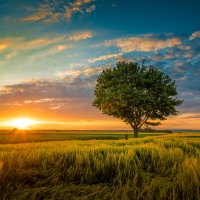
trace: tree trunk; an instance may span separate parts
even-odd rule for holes
[[[138,129],[135,128],[134,131],[134,138],[138,138]]]

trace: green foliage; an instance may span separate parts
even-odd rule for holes
[[[144,64],[141,66],[137,63],[130,63],[120,62],[112,69],[108,69],[104,70],[100,76],[98,77],[96,87],[94,93],[96,97],[92,105],[101,110],[103,114],[105,114],[119,118],[126,123],[131,125],[135,132],[137,138],[137,133],[139,128],[141,128],[143,124],[154,126],[160,125],[160,122],[155,122],[156,119],[165,120],[167,116],[171,115],[175,115],[179,112],[174,108],[181,104],[183,100],[179,100],[175,97],[177,94],[175,83],[170,77],[157,69],[153,66],[146,67]]]
[[[200,139],[194,139],[178,138],[179,134],[172,136],[170,135],[159,138],[152,137],[140,139],[121,140],[115,141],[105,140],[100,142],[95,140],[85,141],[65,141],[53,142],[5,145],[0,145],[0,199],[28,199],[32,200],[39,199],[85,199],[89,200],[96,199],[103,199],[107,200],[114,199],[125,199],[130,200],[139,199],[159,199],[168,200],[191,199],[196,200],[200,199]]]

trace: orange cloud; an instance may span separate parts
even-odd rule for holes
[[[63,19],[68,19],[68,21],[70,21],[72,17],[73,14],[77,12],[84,13],[83,9],[84,5],[96,0],[76,0],[74,3],[70,2],[69,1],[67,6],[65,6],[63,1],[58,2],[58,1],[49,2],[47,1],[43,4],[40,3],[37,9],[31,8],[27,8],[27,10],[31,12],[35,12],[35,13],[29,16],[22,18],[21,17],[21,21],[41,21],[47,23],[60,21],[58,20]],[[91,12],[95,10],[95,5],[89,6],[91,7],[86,8],[86,12]],[[56,7],[57,9],[54,8]]]
[[[192,40],[198,37],[200,37],[200,31],[198,31],[194,32],[190,37],[189,40]]]
[[[84,32],[76,33],[70,36],[69,39],[72,40],[76,41],[84,39],[91,38],[92,36],[92,32],[90,31],[86,31]]]
[[[26,38],[16,37],[18,38],[7,38],[1,41],[0,42],[0,51],[2,49],[9,48],[11,50],[17,51],[20,50],[35,49],[47,46],[58,43],[66,39],[66,36],[61,36],[59,37],[52,38],[46,37],[37,38],[35,39],[26,41]],[[15,55],[13,54],[9,54],[11,55],[7,57],[11,57]],[[2,47],[1,45],[2,43]],[[59,46],[58,48],[60,48]]]
[[[68,49],[73,48],[73,45],[57,45],[53,47],[48,49],[48,50],[43,51],[43,52],[37,53],[31,58],[35,59],[33,58],[43,57],[45,56],[57,54],[63,51]]]
[[[144,38],[140,37],[131,37],[133,38],[119,39],[107,41],[105,42],[105,46],[108,46],[115,45],[120,48],[122,53],[137,51],[143,51],[145,52],[156,51],[164,48],[176,46],[182,44],[181,40],[178,38],[171,38],[166,40],[156,39],[149,37]]]
[[[184,46],[180,45],[182,46],[178,46],[179,49],[184,50],[190,50],[192,48],[189,46]]]
[[[6,55],[6,58],[9,59],[17,55],[17,54],[16,50],[15,52],[12,52]]]
[[[50,23],[59,21],[59,16],[61,16],[61,13],[52,13],[50,17],[44,20],[43,21],[43,22]]]
[[[0,51],[6,49],[10,44],[10,43],[9,39],[3,39],[1,40],[0,41]]]
[[[90,59],[88,59],[88,62],[92,63],[98,61],[105,60],[109,58],[116,57],[120,56],[118,55],[120,54],[107,54],[109,55],[104,55],[96,58]]]
[[[186,58],[188,58],[192,57],[193,54],[190,52],[188,52],[184,54],[185,59]]]
[[[1,44],[0,45],[0,50],[1,50],[5,49],[8,45],[9,44],[3,43]]]
[[[30,49],[34,48],[37,48],[50,45],[51,44],[57,43],[58,42],[63,41],[64,38],[65,40],[65,36],[60,36],[62,37],[54,38],[39,38],[26,42],[26,47],[28,48],[32,48]]]
[[[174,54],[170,53],[171,54],[166,54],[164,55],[164,59],[169,59],[174,58],[180,56],[178,54]]]
[[[91,6],[87,8],[86,7],[86,12],[89,13],[95,10],[96,6],[94,5]]]
[[[38,21],[47,17],[47,16],[51,16],[53,14],[52,12],[52,8],[47,4],[39,4],[40,6],[35,14],[32,15],[24,18],[21,18],[21,21]]]
[[[92,67],[93,68],[89,67],[83,69],[77,70],[68,70],[64,72],[57,72],[56,75],[60,77],[64,77],[67,76],[71,77],[75,78],[73,77],[78,77],[83,75],[88,77],[92,77],[90,76],[98,74],[102,72],[104,68],[101,64],[100,66]]]
[[[153,59],[151,60],[160,61],[163,57],[161,55],[155,55],[151,57]]]

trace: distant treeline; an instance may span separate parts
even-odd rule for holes
[[[157,130],[147,127],[149,128],[139,129],[139,132],[153,132],[166,133],[174,133],[172,131],[168,130]]]

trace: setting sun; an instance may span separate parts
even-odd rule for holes
[[[23,128],[21,129],[28,127],[28,126],[36,124],[37,122],[31,119],[27,118],[20,118],[10,121],[10,125],[18,128]]]

